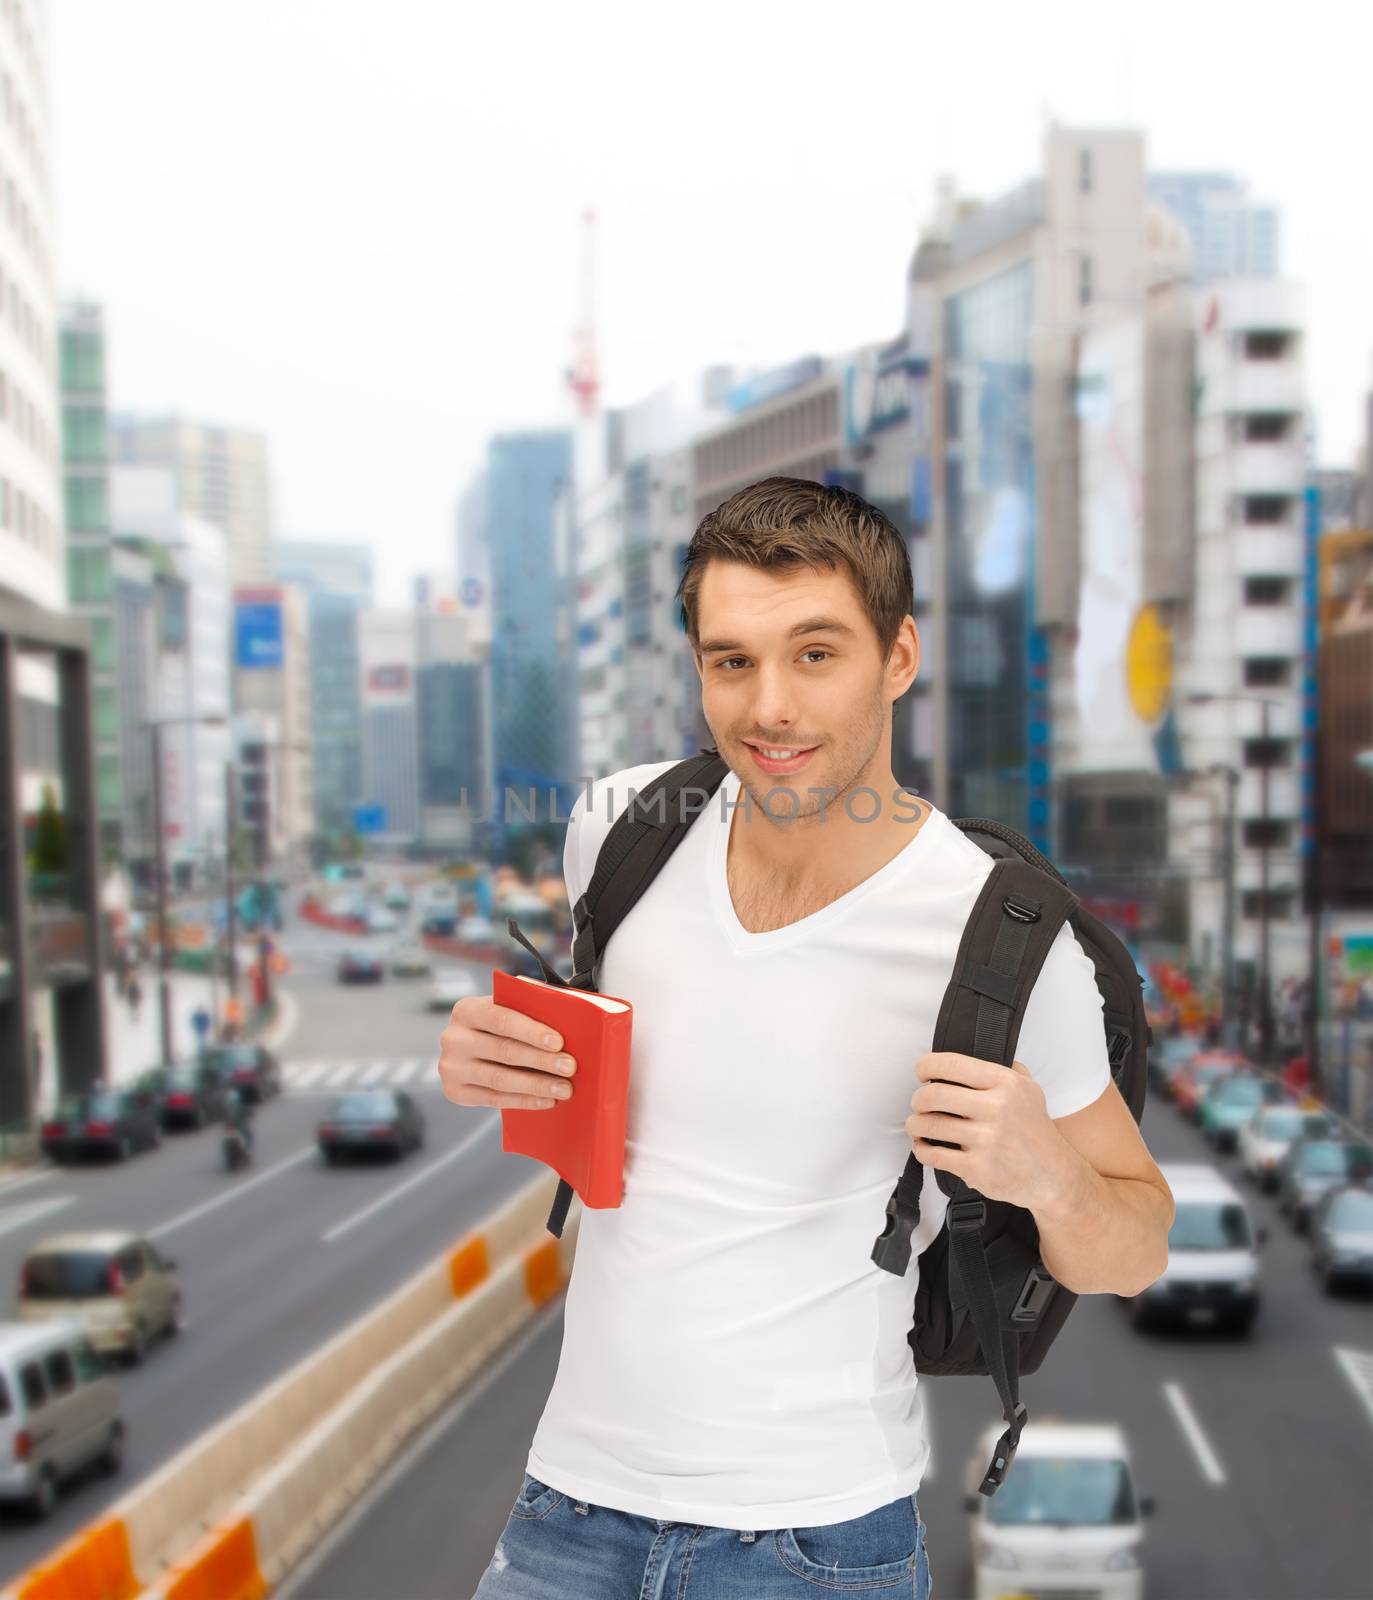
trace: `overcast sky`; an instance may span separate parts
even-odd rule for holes
[[[625,403],[712,360],[773,361],[892,336],[902,324],[904,273],[939,172],[952,172],[962,190],[990,197],[1038,172],[1044,120],[1144,127],[1151,167],[1232,169],[1281,210],[1282,270],[1307,284],[1308,369],[1322,465],[1352,465],[1362,396],[1373,379],[1373,232],[1367,127],[1373,7],[1308,1],[1297,13],[1228,3],[940,5],[693,0],[681,6],[445,3],[423,0],[51,0],[59,287],[106,306],[112,403],[261,428],[271,437],[276,527],[281,536],[373,542],[383,603],[405,602],[412,573],[450,565],[454,506],[495,430],[569,422],[563,379],[578,303],[579,211],[598,211],[598,336],[607,402]]]

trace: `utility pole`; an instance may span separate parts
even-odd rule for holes
[[[160,1023],[161,1059],[164,1063],[172,1060],[167,911],[165,843],[162,801],[162,761],[161,722],[151,722],[153,769],[152,780],[153,821],[155,836],[156,899],[158,923],[158,999]]]

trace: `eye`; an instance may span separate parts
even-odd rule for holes
[[[814,655],[819,655],[828,658],[832,657],[833,652],[817,648],[802,653],[807,656]]]

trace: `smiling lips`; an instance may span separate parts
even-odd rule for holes
[[[760,746],[746,741],[746,746],[750,751],[757,765],[764,771],[773,775],[790,773],[799,770],[809,759],[817,747],[806,748],[779,758],[766,754],[770,750],[780,749],[785,747]]]

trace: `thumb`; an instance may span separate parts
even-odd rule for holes
[[[1012,1066],[1012,1070],[1022,1076],[1028,1077],[1032,1076],[1022,1062],[1017,1061],[1013,1061]]]

